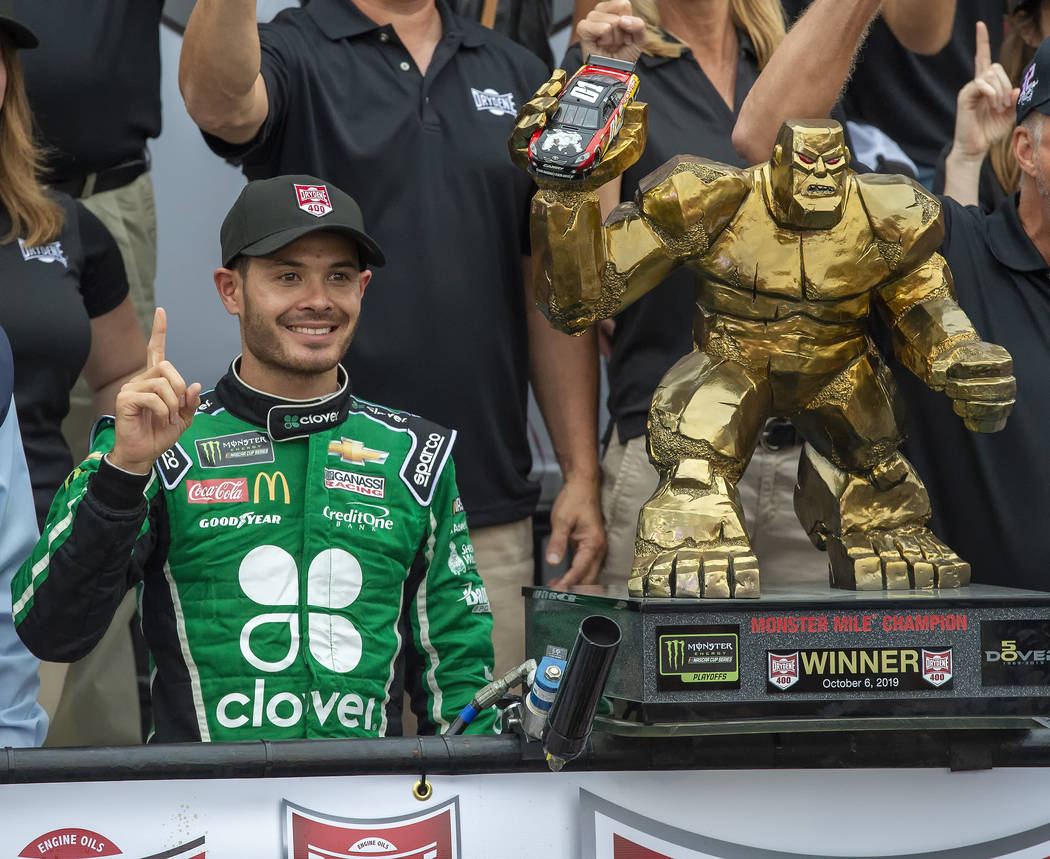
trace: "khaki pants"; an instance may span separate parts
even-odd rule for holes
[[[793,495],[801,446],[772,451],[759,445],[738,485],[753,548],[760,562],[761,585],[827,588],[828,563],[826,554],[816,549],[805,534],[794,513]],[[602,509],[610,547],[598,581],[626,590],[626,582],[634,559],[634,544],[639,509],[657,488],[658,476],[648,457],[645,436],[639,436],[622,445],[614,432],[602,461]]]
[[[135,595],[129,592],[102,640],[87,657],[71,665],[41,664],[41,701],[52,718],[46,746],[125,745],[141,743],[141,719],[133,649],[129,625],[135,613]],[[148,171],[125,187],[92,195],[93,180],[89,179],[80,202],[100,219],[114,237],[124,261],[133,303],[147,337],[152,326],[157,252],[157,235],[153,185]],[[70,411],[62,427],[75,462],[82,461],[88,450],[88,437],[95,418],[90,390],[81,377],[71,393]]]
[[[534,583],[532,523],[531,517],[516,522],[471,530],[470,535],[475,551],[476,563],[486,589],[493,615],[493,642],[495,653],[495,678],[500,676],[525,661],[524,644],[524,605],[521,588]],[[527,654],[538,660],[543,654]]]

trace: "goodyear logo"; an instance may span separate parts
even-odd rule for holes
[[[253,488],[253,503],[260,503],[260,486],[265,485],[269,502],[275,502],[279,496],[278,491],[278,485],[283,493],[283,503],[286,505],[290,504],[290,494],[288,482],[282,471],[278,470],[272,473],[261,472],[256,475]]]

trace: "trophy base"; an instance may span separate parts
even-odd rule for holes
[[[849,730],[879,726],[907,730],[909,719],[920,719],[921,729],[962,727],[1008,728],[1029,725],[1033,717],[1050,716],[1050,594],[982,585],[956,590],[864,592],[766,587],[758,600],[693,600],[633,598],[622,588],[583,587],[561,592],[542,587],[525,588],[526,654],[539,659],[548,644],[570,648],[582,619],[595,613],[617,621],[624,635],[604,693],[614,709],[597,723],[602,730],[625,734],[690,734],[745,733],[756,719],[764,730]]]

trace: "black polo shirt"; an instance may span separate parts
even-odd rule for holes
[[[64,195],[56,195],[65,211],[65,223],[57,239],[40,247],[26,247],[17,239],[0,244],[0,281],[3,285],[3,299],[0,303],[0,324],[7,333],[14,356],[15,373],[14,392],[25,454],[30,474],[38,523],[43,524],[56,489],[73,468],[72,457],[60,429],[69,409],[69,394],[88,357],[92,343],[90,320],[116,308],[129,293],[123,262],[115,241],[99,220],[79,203]],[[0,236],[12,228],[6,210],[0,209]]]
[[[648,137],[645,151],[637,163],[623,173],[621,200],[633,200],[640,180],[677,154],[693,154],[742,167],[748,166],[731,144],[731,135],[741,104],[758,76],[757,60],[747,35],[739,34],[740,47],[732,111],[725,103],[688,48],[677,59],[642,55],[635,69],[640,81],[638,99],[648,104]],[[693,349],[693,322],[696,315],[695,276],[687,268],[679,268],[654,289],[617,315],[608,369],[609,383],[608,409],[621,443],[643,434],[652,398],[659,381],[675,362]],[[579,44],[571,45],[561,65],[571,74],[582,64]]]
[[[160,135],[161,125],[159,30],[163,0],[16,0],[17,19],[32,29],[41,42],[38,48],[21,53],[29,99],[43,140],[54,151],[49,163],[51,181],[63,181],[141,157],[148,139]]]
[[[936,533],[972,564],[974,582],[1050,591],[1050,445],[1047,440],[1050,429],[1050,268],[1025,233],[1016,211],[1016,193],[991,215],[942,197],[947,235],[941,249],[954,275],[958,300],[983,338],[1006,347],[1013,357],[1018,388],[1016,405],[1004,430],[990,435],[967,431],[944,394],[933,392],[897,364],[893,368],[906,404],[908,436],[905,450],[927,485],[934,511],[932,526]]]
[[[369,231],[389,259],[366,293],[360,327],[347,357],[357,395],[418,414],[461,431],[455,454],[459,482],[472,527],[506,523],[532,514],[539,487],[527,479],[531,461],[526,432],[528,364],[522,256],[528,254],[528,209],[534,185],[508,158],[507,141],[518,108],[547,79],[548,69],[524,48],[474,22],[456,17],[439,1],[444,33],[424,78],[390,26],[379,27],[347,0],[312,0],[306,8],[283,10],[271,24],[261,24],[262,70],[269,96],[269,116],[256,138],[242,147],[206,137],[214,151],[239,163],[250,178],[305,172],[335,183],[359,202]]]
[[[933,166],[942,147],[953,138],[957,91],[974,76],[975,23],[980,19],[988,25],[993,56],[997,57],[1003,36],[1003,19],[1006,4],[1001,0],[961,0],[957,4],[952,33],[948,43],[939,53],[929,56],[916,54],[902,47],[881,16],[875,20],[857,57],[855,68],[842,98],[842,104],[849,119],[875,125],[896,141],[918,165]],[[783,4],[791,20],[801,14],[812,0],[784,0]]]

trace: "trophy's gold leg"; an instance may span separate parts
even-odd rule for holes
[[[853,387],[837,402],[829,401],[795,420],[808,440],[801,458],[795,496],[795,511],[814,544],[828,551],[833,587],[857,590],[955,588],[970,584],[970,567],[925,527],[931,513],[928,495],[914,468],[896,451],[898,433],[892,412],[892,386],[868,367],[852,367],[848,375]],[[858,402],[864,403],[864,410],[853,411]]]
[[[759,596],[759,566],[750,546],[736,484],[748,461],[771,405],[768,384],[737,363],[712,357],[698,351],[684,357],[667,373],[655,395],[649,419],[649,452],[662,478],[658,488],[640,511],[635,548],[636,556],[627,586],[634,596],[694,598],[746,598]]]

